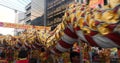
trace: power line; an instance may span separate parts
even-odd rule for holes
[[[39,10],[36,6],[33,8],[31,9],[34,10],[38,12],[38,13],[43,12],[40,8]]]
[[[15,5],[12,3],[17,3],[12,0],[13,1],[8,0],[10,1],[5,1],[3,0],[5,4],[6,2],[10,4],[8,5],[11,5],[15,7],[16,7],[16,5]],[[17,7],[18,8],[22,7],[22,6],[17,4]]]
[[[16,8],[23,7],[24,11],[25,10],[25,6],[30,3],[23,3],[24,0],[22,1],[18,0],[19,3],[16,5],[20,4],[19,7]],[[13,1],[13,0],[9,2],[15,3],[17,3]],[[21,5],[22,3],[22,7]],[[24,8],[23,6],[24,4]],[[8,2],[8,1],[7,0],[7,2]]]
[[[35,6],[33,9],[37,10],[43,12],[41,9],[39,9]],[[36,8],[37,9],[35,9],[35,8]]]
[[[21,2],[21,0],[16,0],[21,3],[21,4],[26,5],[26,3],[24,4],[25,3]]]
[[[35,9],[35,7],[38,11],[42,11],[43,12],[45,10],[39,9],[41,7],[36,6],[35,5],[33,9]],[[37,3],[37,5],[38,5],[38,4]]]
[[[41,6],[35,2],[33,0],[34,5],[35,4],[39,6],[35,6],[41,8]],[[42,9],[43,9],[43,8],[42,7]]]
[[[28,0],[31,2],[33,0]]]
[[[38,11],[37,10],[41,12],[45,11],[41,9],[38,9],[41,7],[37,6],[38,4],[37,5],[33,7],[34,6],[30,6],[34,8],[31,9]],[[34,2],[34,4],[35,4],[35,3]]]
[[[5,1],[3,0],[4,3],[0,5],[2,5],[6,7],[14,9],[19,11],[21,10],[15,9],[16,8],[22,9],[20,8],[22,6],[19,6],[19,7],[14,5],[11,3],[7,1]],[[5,5],[8,4],[6,5],[11,5],[13,7],[7,6]],[[15,8],[13,8],[14,6]],[[6,3],[7,4],[5,4],[5,3]],[[23,12],[23,11],[22,10],[22,12]]]
[[[6,6],[2,4],[0,4],[0,5],[10,9],[15,10],[22,12],[25,12],[20,10],[19,10]]]
[[[39,12],[33,9],[35,13],[36,12],[38,14],[43,14]]]
[[[33,1],[31,2],[37,5],[35,6],[34,6],[37,10],[41,11],[45,11],[42,9],[44,8],[40,9],[42,7],[40,5]],[[34,8],[33,7],[33,9],[34,9]]]
[[[10,6],[6,6],[6,5],[1,4],[2,6],[12,9],[12,10],[16,10],[21,12],[25,12],[14,8],[11,8]],[[40,14],[41,15],[42,13],[40,13],[39,11],[42,11],[43,12],[41,9],[37,9],[37,10],[33,9],[35,13]],[[9,4],[11,4],[12,6],[17,7],[12,4],[9,2]],[[37,6],[34,7],[38,8]],[[5,3],[6,1],[4,1]],[[7,2],[8,3],[8,1]],[[20,8],[20,7],[19,7]],[[38,11],[37,11],[38,10]]]
[[[40,10],[40,11],[39,13],[39,10],[33,9],[29,9],[32,11],[36,13],[37,14],[41,14],[39,15],[43,14],[41,12],[44,12]]]
[[[24,2],[28,4],[29,2],[25,0],[23,0]]]
[[[24,8],[26,5],[22,4],[22,2],[19,2],[19,0],[18,1],[19,3],[17,5],[20,4],[19,7],[21,7]],[[9,2],[16,3],[16,2],[14,2],[14,0],[11,1]],[[21,6],[22,5],[22,6]],[[24,6],[23,5],[24,5]]]
[[[41,11],[45,11],[43,9],[39,9],[41,8],[37,6],[34,7]]]
[[[30,3],[32,1],[30,0],[23,0]]]

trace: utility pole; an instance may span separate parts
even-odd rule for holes
[[[46,32],[46,28],[45,28],[47,25],[46,26],[47,22],[47,0],[44,0],[44,22],[45,34]]]
[[[16,19],[17,13],[19,11],[15,10],[14,9],[15,15],[15,23],[17,23],[17,17]],[[14,35],[17,35],[17,28],[14,28]]]
[[[82,42],[79,38],[78,40],[78,43],[80,47],[80,54],[79,52],[80,56],[80,63],[83,63],[83,59],[82,54],[83,56],[82,49]]]

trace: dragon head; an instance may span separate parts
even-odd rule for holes
[[[119,8],[120,10],[120,5],[116,6],[115,8],[107,10],[104,12],[103,11],[102,17],[102,21],[104,21],[106,23],[110,23],[115,24],[113,23],[118,23],[120,19]]]

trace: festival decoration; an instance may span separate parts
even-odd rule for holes
[[[110,6],[111,9],[106,9],[100,8],[102,9],[88,8],[90,7],[84,4],[74,3],[76,4],[70,4],[66,11],[64,17],[63,15],[62,23],[61,23],[56,27],[54,31],[50,32],[44,32],[47,30],[34,30],[33,28],[28,30],[16,37],[14,36],[9,35],[1,37],[0,40],[0,44],[4,47],[11,47],[16,50],[24,46],[25,48],[32,49],[36,49],[44,46],[48,48],[51,46],[56,46],[50,51],[55,54],[56,53],[61,53],[67,51],[71,47],[73,43],[77,41],[78,37],[81,42],[85,42],[91,45],[92,46],[96,46],[108,48],[106,47],[119,47],[120,43],[119,37],[120,25],[120,14],[119,10],[120,8],[120,4],[119,4],[115,6],[114,4],[110,4],[111,8]],[[47,53],[45,53],[40,55],[44,57],[44,61],[47,60],[48,54],[47,56],[43,55]],[[109,63],[109,55],[104,55],[108,61]],[[108,53],[109,53],[109,50],[108,50],[103,54]],[[4,24],[0,23],[0,27],[1,26]],[[85,50],[87,49],[85,46]],[[85,54],[88,56],[86,52]],[[6,27],[8,26],[6,25],[5,25]]]
[[[19,45],[19,47],[23,45],[24,45],[28,48],[35,48],[36,42],[37,44],[39,43],[44,45],[48,47],[56,44],[57,42],[57,41],[61,40],[61,38],[62,36],[62,39],[67,40],[63,38],[67,33],[71,31],[73,32],[75,31],[78,36],[79,36],[81,40],[89,42],[92,42],[89,44],[92,44],[97,41],[98,42],[96,39],[99,39],[97,40],[102,41],[102,40],[98,38],[100,38],[105,37],[110,39],[114,41],[115,41],[119,40],[114,38],[111,39],[111,35],[112,36],[116,37],[115,33],[119,31],[119,18],[120,14],[119,13],[119,9],[120,5],[118,5],[115,7],[111,9],[94,9],[90,8],[86,5],[82,4],[70,4],[66,11],[64,17],[63,15],[62,23],[61,23],[56,27],[54,31],[50,32],[48,32],[44,33],[44,30],[38,31],[32,29],[28,30],[25,32],[21,34],[16,38],[11,36],[8,37],[10,38],[1,38],[1,39],[0,43],[4,45],[14,46],[15,47]],[[103,42],[108,42],[105,38],[103,41]],[[66,31],[67,27],[69,29],[71,29]],[[3,44],[3,40],[8,42],[4,42]],[[91,38],[94,37],[95,37],[95,39]],[[68,41],[70,39],[69,37]],[[37,46],[39,46],[38,44]],[[101,44],[100,46],[102,46]],[[115,44],[114,46],[116,46]],[[82,33],[79,33],[80,32]],[[36,38],[38,39],[35,39]],[[92,40],[94,41],[91,41]],[[5,43],[7,44],[4,44]],[[94,44],[95,46],[95,43]]]
[[[78,38],[78,36],[81,42],[85,42],[91,45],[91,46],[106,47],[104,48],[111,47],[119,47],[119,43],[120,41],[118,37],[120,37],[119,34],[119,29],[118,26],[119,28],[120,13],[119,15],[120,4],[116,4],[116,6],[112,7],[110,8],[112,9],[94,8],[88,8],[90,7],[84,4],[74,3],[76,4],[70,4],[66,11],[64,16],[63,19],[63,23],[66,24],[64,28],[64,32],[63,30],[64,35],[61,36],[61,39],[58,39],[57,43],[53,50],[50,52],[55,53],[61,53],[67,51]],[[53,39],[53,40],[57,38],[56,37],[54,38]]]
[[[20,24],[8,23],[4,22],[0,22],[0,27],[6,27],[13,28],[26,29],[34,29],[39,30],[43,29],[50,30],[50,27],[40,26],[27,25]]]

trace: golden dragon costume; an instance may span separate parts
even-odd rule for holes
[[[66,11],[64,17],[63,15],[63,20],[62,25],[63,23],[65,27],[62,29],[60,30],[64,32],[64,34],[60,37],[59,38],[58,42],[55,46],[51,51],[53,53],[61,53],[66,51],[72,46],[74,42],[85,42],[92,46],[105,47],[103,48],[114,47],[120,47],[120,9],[119,11],[120,7],[120,4],[119,4],[113,7],[115,8],[112,8],[112,7],[109,9],[98,8],[92,9],[94,8],[89,8],[89,6],[82,4],[77,3],[73,4],[70,4]],[[57,39],[56,38],[56,37],[52,39],[53,40]],[[55,35],[57,35],[56,33]]]

